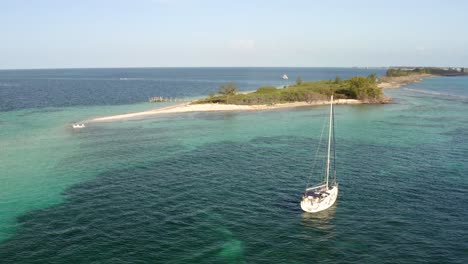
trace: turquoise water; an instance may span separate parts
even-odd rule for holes
[[[337,204],[328,211],[315,215],[303,213],[299,206],[300,196],[308,178],[326,107],[310,107],[275,111],[177,114],[137,120],[92,124],[80,131],[73,131],[66,125],[74,120],[103,115],[141,110],[155,106],[145,103],[128,105],[47,107],[0,112],[0,180],[0,224],[1,230],[0,259],[12,263],[133,263],[137,262],[170,263],[261,263],[265,262],[292,263],[326,262],[337,263],[466,263],[468,259],[467,157],[468,153],[468,78],[433,78],[386,92],[395,99],[393,104],[381,105],[336,106],[337,162],[340,193]]]

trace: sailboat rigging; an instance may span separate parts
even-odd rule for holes
[[[333,94],[330,99],[330,110],[328,134],[328,143],[327,150],[326,169],[325,180],[319,184],[311,187],[307,184],[305,191],[302,197],[301,208],[306,212],[314,213],[325,210],[332,206],[336,201],[338,194],[338,184],[336,180],[336,169],[335,162],[336,156],[335,152],[334,121]],[[333,170],[331,173],[331,162],[333,158]],[[330,174],[333,173],[332,177],[332,181],[330,184]],[[317,154],[320,147],[320,141],[317,150]],[[333,151],[333,157],[331,154]]]

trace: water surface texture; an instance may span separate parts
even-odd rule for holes
[[[127,69],[70,69],[48,70],[6,70],[0,71],[0,111],[7,111],[21,108],[56,107],[83,105],[110,105],[135,103],[147,101],[149,97],[159,96],[170,97],[180,97],[205,96],[212,92],[217,92],[220,85],[229,82],[233,82],[243,91],[253,90],[264,85],[283,86],[295,82],[297,77],[307,80],[315,80],[334,79],[338,76],[344,79],[357,75],[368,75],[372,73],[383,74],[385,70],[379,69],[316,68],[129,68]],[[291,80],[282,80],[281,76],[287,72]]]
[[[169,69],[138,69],[38,71],[0,73],[1,83],[27,83],[31,93],[43,94],[33,89],[49,89],[44,83],[34,84],[41,78],[66,78],[63,71],[73,79],[73,86],[51,86],[50,101],[44,102],[42,97],[29,97],[32,103],[27,107],[18,101],[26,96],[21,89],[16,96],[11,85],[0,87],[10,98],[1,100],[0,129],[0,260],[8,263],[313,263],[466,263],[468,259],[468,198],[466,194],[468,189],[468,78],[434,78],[386,92],[395,99],[393,104],[375,105],[336,106],[337,167],[340,192],[336,206],[319,214],[302,213],[299,205],[300,197],[311,171],[315,149],[328,107],[309,107],[274,111],[176,114],[136,120],[93,124],[78,132],[68,128],[71,121],[95,116],[143,110],[156,106],[138,99],[145,86],[141,84],[100,87],[103,78],[135,78],[139,76],[185,74],[192,80],[203,79],[214,84],[208,88],[188,80],[184,89],[173,86],[167,96],[199,96],[240,71],[238,82],[277,85],[275,78],[285,72],[293,76],[295,71],[286,69],[175,69],[175,74]],[[296,69],[306,81],[308,76],[335,76],[337,71],[345,72],[344,77],[363,73],[352,69]],[[120,100],[102,103],[98,98],[91,103],[85,102],[88,87],[94,93],[108,94]],[[69,100],[60,100],[59,90],[68,91]],[[148,94],[165,92],[154,86]],[[123,93],[119,97],[112,93],[120,89]],[[3,107],[7,100],[14,106]],[[80,78],[85,79],[80,87]]]

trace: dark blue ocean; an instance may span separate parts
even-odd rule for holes
[[[336,105],[337,178],[341,188],[337,202],[331,209],[318,214],[303,213],[298,204],[308,178],[317,176],[312,169],[315,148],[318,142],[327,108],[318,106],[269,111],[188,113],[161,115],[139,119],[90,124],[82,130],[71,130],[71,122],[102,116],[146,110],[167,105],[147,103],[148,97],[157,96],[188,98],[206,95],[223,83],[233,81],[245,92],[263,85],[281,86],[300,77],[305,80],[346,78],[357,75],[384,74],[384,70],[332,68],[147,68],[143,69],[100,69],[16,70],[0,71],[0,263],[468,263],[468,77],[434,77],[396,89],[386,90],[386,95],[393,98],[392,103],[383,105]],[[289,82],[281,79],[284,72],[290,76]]]
[[[217,92],[220,85],[229,82],[233,82],[243,91],[253,90],[261,86],[267,85],[282,86],[289,83],[294,83],[298,76],[306,80],[334,79],[338,76],[342,78],[349,78],[357,74],[366,75],[373,73],[383,74],[385,70],[379,69],[372,70],[364,69],[330,68],[134,68],[118,69],[69,69],[47,70],[0,70],[0,111],[8,111],[25,108],[60,107],[83,105],[105,105],[128,104],[148,101],[149,97],[160,96],[181,98],[207,95],[211,92]],[[287,81],[280,79],[285,72],[291,78]]]

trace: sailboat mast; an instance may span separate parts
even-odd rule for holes
[[[330,161],[331,143],[332,132],[333,112],[333,96],[332,94],[330,101],[330,113],[329,130],[328,149],[327,161],[326,178],[326,188],[328,191],[328,187],[330,168]]]

